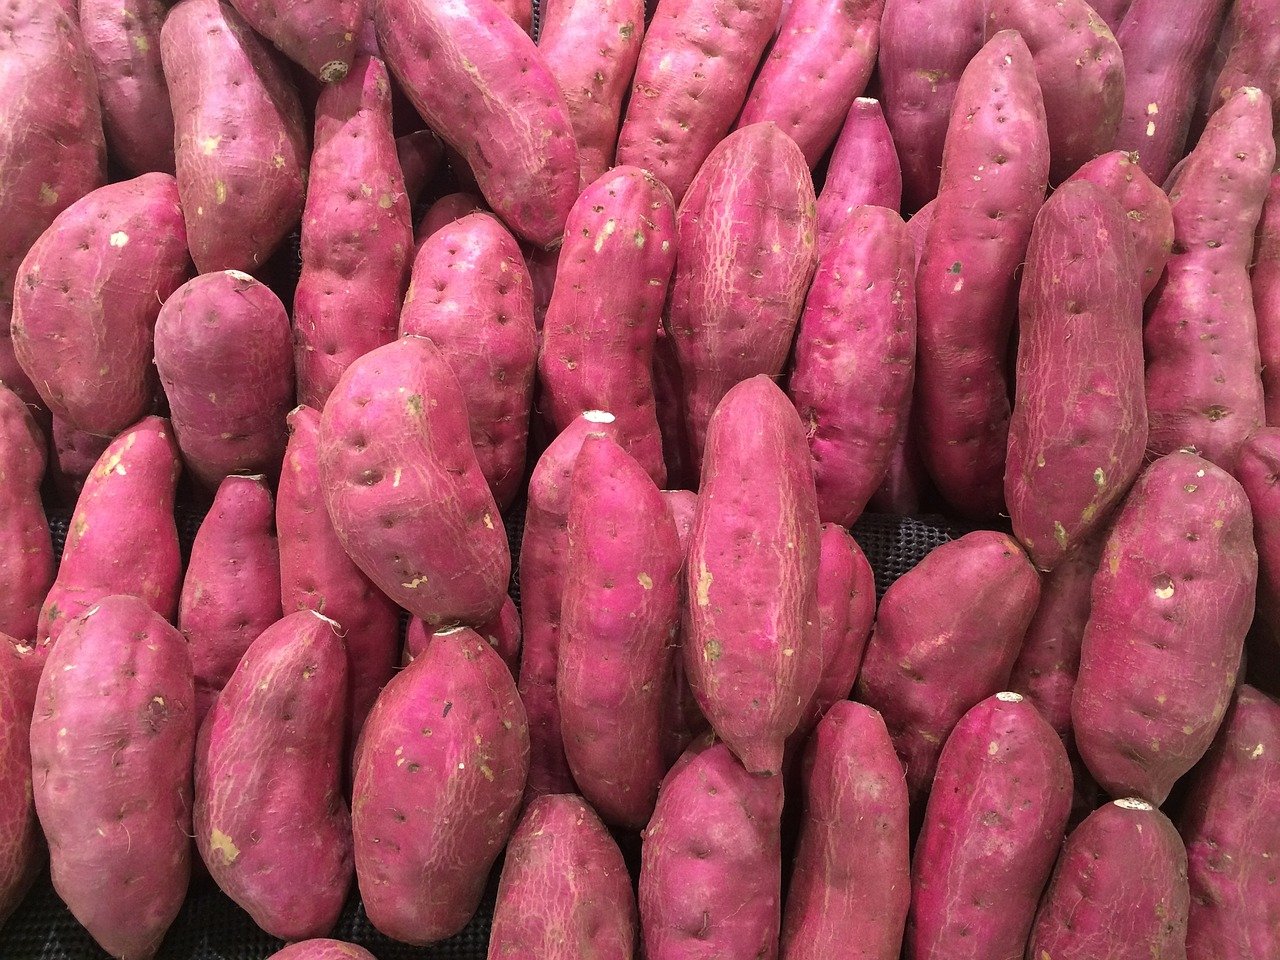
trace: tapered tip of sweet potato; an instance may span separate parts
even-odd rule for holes
[[[344,632],[340,624],[336,621],[327,617],[315,610],[308,610],[312,615],[330,626],[334,631],[340,635]]]
[[[582,413],[583,418],[589,422],[599,424],[608,424],[613,423],[616,419],[614,415],[608,412],[599,410],[592,410]]]
[[[1007,691],[1002,691],[995,695],[997,700],[1008,703],[1015,703],[1022,702],[1024,697],[1018,693]]]
[[[1115,805],[1126,810],[1149,811],[1154,809],[1152,805],[1146,801],[1139,798],[1123,798],[1113,801]]]

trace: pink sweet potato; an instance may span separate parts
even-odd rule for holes
[[[507,597],[498,615],[491,621],[474,629],[497,652],[514,677],[518,676],[521,657],[521,634],[520,611],[511,598]],[[421,619],[416,617],[411,619],[406,630],[403,660],[405,664],[420,655],[426,647],[434,633]]]
[[[415,236],[415,251],[421,248],[426,239],[448,224],[458,221],[472,213],[482,212],[486,209],[483,200],[475,194],[460,192],[443,196],[429,207],[418,226]]]
[[[400,336],[429,337],[447,362],[463,391],[474,452],[499,508],[507,509],[518,495],[525,472],[529,423],[538,351],[531,285],[517,242],[496,218],[479,212],[440,229],[425,242],[414,259],[412,278],[400,317]]]
[[[1249,500],[1254,523],[1253,534],[1259,562],[1259,586],[1255,622],[1258,632],[1280,645],[1280,485],[1280,428],[1264,427],[1252,434],[1241,449],[1236,475]]]
[[[183,285],[164,304],[155,327],[155,360],[183,457],[199,484],[212,490],[230,473],[259,473],[278,477],[286,439],[285,416],[294,399],[293,344],[287,314],[278,297],[266,286],[246,274],[233,270],[204,274]]]
[[[1273,815],[1280,800],[1280,702],[1245,684],[1239,688],[1210,751],[1191,775],[1191,786],[1178,825],[1187,848],[1191,897],[1187,939],[1188,956],[1245,960],[1274,952],[1276,931],[1280,929],[1280,884],[1276,883],[1280,857],[1280,821]]]
[[[782,0],[662,0],[658,5],[644,39],[617,148],[617,163],[647,169],[666,184],[678,205],[707,158],[729,130],[745,102],[750,82],[779,18]],[[771,176],[766,158],[761,176]],[[753,165],[747,158],[741,158],[743,169]]]
[[[1170,193],[1175,227],[1175,250],[1162,281],[1153,294],[1145,331],[1147,403],[1150,415],[1150,447],[1157,455],[1188,447],[1231,472],[1244,439],[1266,419],[1256,321],[1248,269],[1253,254],[1255,233],[1276,160],[1269,99],[1254,88],[1244,88],[1212,116],[1203,136],[1185,162]]]
[[[140,597],[163,618],[172,620],[177,611],[182,570],[173,506],[181,463],[168,421],[150,416],[124,432],[105,450],[87,479],[71,519],[56,578],[40,612],[37,640],[43,649],[56,640],[67,623],[106,596],[121,594]]]
[[[326,934],[337,924],[353,875],[350,815],[341,792],[347,697],[347,655],[339,635],[339,625],[313,611],[298,611],[280,620],[253,640],[200,729],[195,761],[194,828],[197,847],[215,882],[269,934],[289,941]]]
[[[684,661],[697,702],[716,733],[753,774],[775,774],[781,769],[784,743],[802,720],[822,673],[823,651],[817,629],[817,587],[821,537],[816,498],[802,424],[783,392],[766,376],[756,376],[731,389],[717,409],[709,427],[701,490],[686,565],[687,610]]]
[[[1061,960],[1186,960],[1185,942],[1189,899],[1186,850],[1175,828],[1165,815],[1142,800],[1125,798],[1109,803],[1094,812],[1069,835],[1039,909],[1025,956]]]
[[[443,164],[443,146],[431,131],[426,129],[396,138],[395,144],[409,207],[414,207]]]
[[[850,107],[829,163],[823,188],[818,198],[818,243],[820,252],[850,229],[849,222],[855,209],[865,205],[886,207],[896,211],[902,206],[902,174],[900,162],[879,101],[871,98],[858,97]]]
[[[462,155],[470,167],[489,205],[515,232],[536,245],[548,248],[559,243],[567,216],[580,188],[580,158],[565,98],[530,37],[492,0],[372,0],[379,44],[388,65],[427,124]]]
[[[175,173],[174,133],[173,115],[161,62],[160,31],[168,6],[161,0],[79,0],[79,22],[97,80],[106,135],[112,157],[133,174],[153,172]]]
[[[803,776],[804,807],[799,844],[783,916],[781,960],[824,960],[836,956],[854,960],[899,960],[910,895],[909,801],[901,767],[882,719],[872,708],[844,700],[834,705],[815,730],[805,757]]]
[[[344,373],[323,411],[319,437],[320,475],[326,505],[336,533],[350,557],[389,598],[435,627],[455,623],[484,623],[497,614],[505,598],[510,572],[509,546],[498,508],[481,472],[468,430],[466,399],[444,356],[428,339],[410,335],[358,358]]]
[[[906,226],[894,210],[866,205],[851,212],[843,231],[824,248],[801,316],[788,391],[807,429],[821,519],[847,526],[856,521],[883,480],[910,414],[916,347],[915,253]]]
[[[1003,505],[1002,488],[1010,407],[1005,365],[1017,294],[1016,268],[1023,262],[1034,219],[1043,200],[1049,165],[1049,146],[1044,110],[1031,56],[1018,34],[1008,30],[994,36],[966,68],[956,93],[953,121],[948,131],[941,186],[918,269],[918,351],[915,412],[922,455],[941,494],[963,515],[995,515]]]
[[[161,303],[179,287],[190,271],[176,181],[167,174],[155,173],[97,189],[62,212],[32,247],[19,268],[15,285],[12,324],[13,345],[19,363],[50,410],[76,427],[104,436],[113,436],[150,411],[156,386],[152,362],[152,338]]]
[[[1041,207],[1030,239],[1021,287],[1015,400],[1009,431],[1004,487],[1013,529],[1039,569],[1049,571],[1101,525],[1127,492],[1142,467],[1147,436],[1142,343],[1142,299],[1135,253],[1123,209],[1107,192],[1092,183],[1081,181],[1064,185]]]
[[[35,654],[28,648],[24,654],[6,642],[0,645],[0,772],[0,869],[0,924],[7,920],[19,905],[42,867],[43,849],[33,798],[30,731],[34,704],[32,681],[37,675],[30,667]]]
[[[1061,846],[1071,807],[1072,773],[1066,750],[1053,729],[1020,694],[1001,692],[970,709],[950,734],[942,752],[912,866],[911,912],[907,924],[905,956],[911,960],[965,958],[988,960],[1021,960],[1040,897]]]
[[[70,508],[74,506],[92,469],[113,438],[99,436],[82,431],[55,417],[52,422],[50,459],[48,469],[55,497],[59,506]]]
[[[755,375],[778,376],[784,367],[816,262],[816,200],[809,171],[796,145],[773,123],[761,123],[737,130],[714,149],[689,189],[678,216],[677,263],[665,322],[678,360],[689,449],[695,472],[700,464],[711,414],[732,386]]]
[[[1092,589],[1091,612],[1082,645],[1079,674],[1073,696],[1072,717],[1077,747],[1095,780],[1114,797],[1136,796],[1162,805],[1175,781],[1189,770],[1206,751],[1230,701],[1246,632],[1253,616],[1258,569],[1249,504],[1241,485],[1223,470],[1188,452],[1178,452],[1159,459],[1142,474],[1112,527]]]
[[[262,266],[299,220],[303,208],[308,147],[301,104],[284,67],[227,0],[183,0],[167,15],[161,35],[161,53],[175,120],[177,176],[192,257],[199,272],[233,269],[250,272]]]
[[[497,654],[474,631],[462,628],[435,635],[424,652],[389,683],[368,718],[361,742],[353,794],[352,822],[359,889],[370,921],[378,930],[398,940],[419,945],[447,938],[462,930],[479,904],[491,866],[513,828],[528,770],[529,742],[525,713],[513,680]]]
[[[391,91],[385,67],[375,58],[359,58],[346,78],[325,88],[317,106],[315,140],[301,234],[302,265],[294,300],[293,315],[299,402],[320,409],[344,370],[358,357],[394,339],[412,252],[412,229],[409,202],[392,132]]]
[[[726,745],[706,738],[693,745],[664,779],[653,818],[644,832],[638,896],[645,960],[687,960],[691,958],[775,958],[777,953],[781,908],[781,876],[780,821],[782,806],[782,778],[750,776]]]
[[[1266,421],[1268,425],[1280,426],[1280,174],[1275,174],[1272,178],[1257,231],[1253,265],[1251,275],[1252,297],[1256,313],[1265,401]]]
[[[663,457],[668,477],[667,486],[678,488],[692,488],[697,486],[697,468],[694,464],[688,440],[683,383],[674,339],[665,326],[659,328],[654,347],[654,361],[652,371],[656,413],[663,444]]]
[[[197,724],[201,723],[250,645],[282,616],[279,550],[275,527],[275,506],[270,488],[263,477],[228,476],[221,482],[210,510],[201,523],[192,546],[179,603],[177,624],[189,646],[195,681],[195,713]]]
[[[372,954],[360,946],[330,939],[317,938],[291,944],[272,954],[267,960],[376,960]]]
[[[688,682],[683,656],[684,632],[683,611],[687,602],[683,564],[688,552],[689,539],[697,509],[697,494],[686,490],[663,490],[662,494],[675,523],[679,540],[682,569],[680,588],[681,621],[673,644],[675,652],[671,662],[672,676],[666,684],[665,741],[664,762],[668,768],[681,756],[695,737],[706,730],[708,725],[699,708]]]
[[[576,795],[555,795],[538,798],[525,809],[508,846],[493,916],[488,956],[492,960],[514,960],[523,956],[540,960],[632,960],[637,939],[636,902],[621,851],[589,805]]]
[[[1039,600],[1040,586],[1035,570],[1019,546],[1008,535],[980,530],[936,548],[888,589],[881,601],[856,687],[856,699],[880,711],[904,764],[913,802],[921,801],[929,789],[945,739],[964,714],[979,702],[1006,687],[1016,656]]]
[[[642,465],[657,486],[665,485],[667,476],[656,412],[652,375],[654,346],[677,253],[676,216],[669,191],[660,181],[639,168],[618,167],[586,188],[570,214],[557,269],[557,279],[543,326],[542,348],[539,355],[540,407],[559,431],[588,409],[613,412],[619,444]]]
[[[356,40],[365,19],[366,0],[231,0],[232,4],[255,31],[270,41],[285,55],[325,83],[339,82],[345,78],[353,65]]]
[[[564,95],[581,155],[583,184],[591,184],[613,167],[624,97],[630,87],[640,53],[644,30],[645,0],[561,0],[549,9],[544,3],[538,46],[545,63]]]
[[[141,600],[126,595],[102,598],[69,625],[50,654],[38,688],[31,734],[31,754],[36,811],[49,845],[53,886],[78,920],[111,956],[125,960],[150,960],[183,903],[190,875],[191,781],[195,727],[191,665],[180,633]]]
[[[47,459],[44,439],[26,406],[14,392],[0,383],[0,547],[0,632],[26,645],[35,641],[40,608],[54,579],[54,563],[50,531],[41,499],[41,486]]]
[[[1225,31],[1229,38],[1222,67],[1209,91],[1210,97],[1206,112],[1210,117],[1214,111],[1225,105],[1245,87],[1257,87],[1271,99],[1273,121],[1280,126],[1280,5],[1274,0],[1234,0]]]

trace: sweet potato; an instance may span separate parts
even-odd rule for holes
[[[484,201],[475,194],[460,192],[443,196],[429,207],[418,227],[415,236],[415,251],[420,249],[425,240],[448,224],[461,220],[469,214],[485,210]]]
[[[491,960],[534,956],[540,960],[579,960],[585,956],[605,960],[632,960],[637,938],[636,902],[621,851],[590,806],[576,795],[554,795],[537,798],[524,811],[508,846],[493,916],[488,955]]]
[[[0,924],[4,923],[19,905],[43,865],[43,848],[33,798],[30,732],[35,697],[32,681],[38,679],[38,674],[30,668],[35,654],[28,648],[22,653],[8,642],[0,642],[0,770],[4,771],[0,778]]]
[[[87,479],[71,519],[56,578],[41,608],[36,637],[44,654],[68,623],[106,596],[122,594],[139,597],[163,618],[171,620],[177,612],[182,566],[173,509],[181,462],[169,423],[160,417],[149,417],[125,431],[110,444]]]
[[[330,939],[317,938],[290,944],[270,956],[267,960],[376,960],[372,954],[360,946]]]
[[[1031,55],[1017,33],[1006,31],[996,34],[966,68],[956,93],[953,122],[948,130],[941,186],[917,271],[918,347],[915,415],[922,455],[941,494],[962,514],[977,516],[995,515],[1003,506],[1002,488],[1010,407],[1005,365],[1017,294],[1016,268],[1023,260],[1035,216],[1043,200],[1049,167],[1049,145],[1044,109]]]
[[[436,634],[423,653],[389,683],[370,713],[361,742],[353,794],[352,822],[359,887],[368,917],[375,928],[399,941],[419,945],[447,938],[461,930],[478,907],[490,868],[512,830],[528,772],[529,742],[525,713],[508,669],[483,639],[467,628]]]
[[[1008,535],[979,530],[934,549],[919,564],[893,584],[881,599],[875,626],[857,682],[856,699],[880,711],[904,765],[914,804],[928,792],[945,739],[967,710],[1006,687],[1014,661],[1038,603],[1040,586],[1035,570],[1019,546]]]
[[[1054,731],[1031,704],[1015,693],[1001,692],[969,710],[949,735],[942,753],[912,865],[911,910],[907,925],[905,955],[909,958],[972,958],[1021,960],[1040,897],[1061,846],[1071,807],[1072,773],[1066,750]]]
[[[401,301],[412,256],[412,227],[410,206],[392,132],[391,91],[385,67],[378,59],[361,57],[346,78],[327,86],[320,96],[316,113],[315,141],[301,232],[302,265],[293,305],[293,315],[299,402],[320,409],[345,369],[356,358],[395,339]]]
[[[1240,686],[1210,751],[1191,775],[1191,786],[1178,823],[1187,848],[1191,897],[1187,939],[1188,956],[1242,960],[1265,956],[1274,949],[1276,929],[1280,929],[1280,888],[1276,882],[1280,848],[1280,825],[1273,813],[1280,800],[1280,702],[1247,685]]]
[[[1241,449],[1236,475],[1249,500],[1254,523],[1253,534],[1259,562],[1259,585],[1255,622],[1258,632],[1274,643],[1280,644],[1280,485],[1280,428],[1264,427],[1252,434]]]
[[[699,170],[729,130],[745,102],[750,82],[780,15],[781,0],[662,0],[655,9],[641,48],[627,108],[618,141],[616,163],[647,169],[667,185],[679,205]],[[761,156],[762,176],[770,176],[767,160]],[[742,166],[747,169],[754,164],[744,156]]]
[[[624,99],[635,72],[644,32],[645,0],[562,0],[549,8],[544,3],[538,45],[540,53],[564,95],[581,156],[583,184],[591,184],[613,167]]]
[[[410,335],[358,358],[344,373],[323,411],[319,437],[320,475],[326,506],[339,540],[360,569],[395,602],[433,626],[457,623],[484,623],[497,614],[505,597],[510,573],[509,546],[497,505],[484,480],[467,428],[466,398],[444,356],[428,339]]]
[[[507,509],[519,493],[524,473],[538,349],[532,302],[532,288],[517,242],[496,218],[479,212],[440,229],[425,242],[414,259],[412,278],[400,317],[400,336],[429,337],[449,365],[464,394],[472,444],[484,476],[500,509]]]
[[[858,97],[850,107],[829,163],[823,188],[818,197],[818,244],[820,252],[849,230],[849,221],[856,208],[865,205],[887,207],[896,211],[902,207],[902,174],[900,162],[879,101],[871,98]]]
[[[668,189],[648,172],[632,167],[618,167],[586,188],[570,214],[557,269],[557,281],[545,316],[538,368],[541,387],[540,406],[556,430],[563,429],[584,411],[598,409],[613,412],[619,444],[642,465],[657,486],[665,485],[667,476],[655,406],[652,376],[654,346],[677,253],[676,214]]]
[[[686,564],[687,607],[684,658],[689,681],[704,716],[751,774],[775,774],[781,769],[784,742],[801,722],[822,673],[823,651],[817,629],[817,589],[821,530],[803,425],[784,394],[767,376],[756,376],[731,389],[716,410],[709,427],[701,490]]]
[[[1187,854],[1176,830],[1165,815],[1145,801],[1127,798],[1109,803],[1095,811],[1069,835],[1035,920],[1026,955],[1037,958],[1048,956],[1056,960],[1095,960],[1101,956],[1114,960],[1185,960],[1188,905]]]
[[[299,220],[303,208],[308,145],[301,105],[284,66],[226,0],[182,0],[167,16],[161,34],[161,53],[175,120],[177,176],[192,258],[201,273],[231,269],[250,272],[263,265]]]
[[[155,361],[172,416],[174,432],[189,469],[201,486],[212,490],[230,473],[259,473],[277,477],[287,439],[285,417],[294,399],[293,344],[288,318],[282,303],[268,287],[246,274],[233,270],[204,274],[181,286],[163,306],[155,327]]]
[[[518,676],[521,657],[521,634],[520,611],[509,595],[505,600],[499,613],[493,620],[474,629],[497,652],[514,677]],[[413,617],[406,628],[403,656],[403,663],[413,660],[424,650],[434,633],[420,618]]]
[[[711,414],[731,387],[757,374],[779,376],[786,361],[807,290],[816,268],[816,200],[809,172],[796,145],[772,122],[738,129],[714,149],[690,187],[678,215],[677,262],[665,322],[678,362],[689,452],[695,476],[702,459]]]
[[[1268,425],[1280,426],[1280,174],[1274,174],[1258,227],[1251,277],[1252,297],[1256,313],[1265,401],[1266,421]]]
[[[252,642],[282,617],[280,556],[275,527],[275,505],[266,478],[230,476],[222,480],[210,510],[201,523],[194,540],[179,602],[177,624],[189,646],[195,681],[195,717],[199,726]]]
[[[776,957],[780,923],[781,875],[780,824],[782,805],[782,778],[750,776],[726,745],[708,737],[693,744],[664,780],[654,815],[643,835],[639,898],[644,954],[647,960],[681,960],[698,957]]]
[[[229,0],[251,28],[270,41],[285,55],[325,83],[339,82],[345,78],[353,65],[356,38],[364,21],[366,0]]]
[[[681,756],[695,737],[706,730],[708,725],[699,708],[688,682],[683,656],[684,634],[683,610],[687,602],[683,564],[688,552],[689,539],[697,509],[697,494],[686,490],[665,490],[661,492],[674,520],[679,541],[682,564],[682,574],[680,584],[680,601],[682,616],[674,642],[675,652],[671,662],[672,676],[666,684],[665,743],[664,762],[668,768]]]
[[[114,436],[150,410],[156,385],[152,364],[152,337],[161,304],[179,287],[190,271],[176,181],[167,174],[155,173],[97,189],[62,212],[32,247],[18,269],[13,301],[12,334],[16,358],[50,410],[77,427],[104,436]]]
[[[801,315],[788,391],[807,429],[821,519],[847,526],[856,521],[882,482],[909,416],[915,372],[916,335],[915,254],[906,226],[894,210],[866,205],[851,212],[843,231],[824,248]]]
[[[1188,447],[1231,472],[1244,439],[1266,419],[1256,321],[1248,270],[1254,247],[1254,238],[1276,157],[1268,98],[1254,88],[1244,88],[1212,116],[1203,136],[1185,162],[1170,193],[1174,219],[1176,253],[1170,258],[1164,279],[1153,294],[1145,330],[1147,403],[1150,416],[1150,448],[1157,455]]]
[[[47,468],[54,496],[59,507],[73,508],[92,469],[113,438],[97,436],[75,428],[59,418],[53,418],[50,438],[51,444],[49,462]]]
[[[423,130],[396,138],[395,144],[409,209],[416,206],[425,189],[436,175],[443,163],[443,148],[440,142],[430,130]]]
[[[1136,796],[1162,805],[1175,781],[1189,770],[1206,751],[1230,701],[1246,632],[1253,616],[1258,569],[1249,504],[1243,489],[1229,474],[1189,452],[1177,452],[1157,460],[1142,474],[1112,527],[1092,589],[1091,612],[1082,645],[1079,674],[1073,695],[1072,718],[1078,750],[1096,781],[1114,797]]]
[[[38,689],[31,731],[31,753],[35,806],[49,846],[53,886],[76,918],[111,956],[125,960],[147,960],[154,955],[185,897],[190,874],[191,780],[195,727],[191,666],[181,634],[141,600],[127,595],[101,598],[68,626],[49,655]]]
[[[150,172],[175,173],[174,133],[173,114],[161,62],[160,31],[168,9],[163,0],[79,0],[79,22],[97,81],[105,130],[112,157],[134,175]]]
[[[1229,38],[1222,67],[1209,91],[1210,97],[1206,112],[1207,117],[1228,103],[1245,87],[1257,87],[1271,99],[1273,121],[1280,126],[1280,5],[1273,0],[1235,0],[1228,18],[1227,33]]]
[[[35,641],[40,609],[54,579],[54,562],[50,532],[41,498],[41,486],[47,459],[44,439],[25,405],[13,391],[0,383],[0,510],[0,632],[26,645]]]
[[[1049,571],[1105,521],[1132,484],[1143,464],[1147,435],[1142,346],[1142,298],[1134,249],[1122,207],[1099,186],[1082,181],[1062,185],[1039,211],[1030,240],[1021,288],[1015,400],[1009,431],[1004,487],[1013,529],[1038,568]]]

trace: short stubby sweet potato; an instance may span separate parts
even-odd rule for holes
[[[818,197],[818,243],[820,252],[851,229],[849,222],[855,210],[861,206],[877,206],[899,211],[902,205],[902,174],[900,162],[879,100],[859,96],[850,107],[829,162],[823,187]]]
[[[1273,175],[1257,231],[1253,264],[1251,270],[1252,297],[1256,313],[1264,392],[1266,423],[1271,426],[1280,426],[1280,173]]]
[[[152,365],[153,333],[162,303],[181,285],[190,272],[187,245],[176,181],[169,174],[155,173],[96,189],[61,213],[30,249],[17,272],[11,328],[16,357],[48,408],[71,425],[100,435],[112,437],[150,411],[156,386]]]
[[[31,730],[31,752],[35,805],[49,848],[53,886],[76,918],[111,956],[125,960],[150,960],[185,898],[191,870],[191,776],[195,730],[192,670],[180,633],[136,596],[104,596],[68,626],[50,653],[38,688]]]
[[[34,805],[30,737],[35,688],[32,681],[39,677],[31,667],[35,652],[28,649],[21,653],[9,643],[0,643],[0,789],[0,925],[8,919],[21,902],[43,865],[43,846]]]
[[[302,106],[283,63],[226,0],[182,0],[167,16],[161,34],[161,53],[175,121],[177,176],[192,258],[201,273],[222,270],[253,271],[263,265],[299,220],[303,207],[308,146]]]
[[[372,954],[362,947],[344,942],[325,938],[317,938],[290,944],[272,954],[267,960],[376,960]]]
[[[627,869],[617,845],[591,807],[580,796],[551,794],[534,800],[524,811],[508,845],[495,905],[488,954],[489,960],[514,960],[525,957],[547,960],[581,960],[584,956],[605,960],[632,960],[637,940],[637,908]]]
[[[313,76],[326,83],[340,82],[349,74],[356,52],[356,40],[365,19],[367,0],[230,0],[251,28],[270,41],[283,53]]]
[[[0,632],[27,646],[35,641],[40,609],[54,579],[54,561],[50,529],[41,498],[41,487],[47,460],[45,440],[25,404],[12,390],[0,383],[0,478],[4,479],[0,491]]]
[[[286,309],[270,288],[246,274],[231,269],[202,275],[181,286],[163,305],[155,329],[155,361],[171,413],[173,428],[186,463],[199,485],[212,490],[230,473],[262,473],[272,478],[278,476],[287,438],[285,417],[294,399],[293,343]]]
[[[785,741],[799,725],[821,677],[823,656],[816,614],[821,531],[803,424],[783,392],[766,376],[756,376],[731,389],[717,408],[708,431],[702,483],[686,561],[685,667],[700,708],[718,735],[754,775],[780,772]]]
[[[1040,580],[1026,555],[1011,537],[991,531],[978,531],[937,547],[889,588],[882,598],[856,687],[856,698],[881,712],[905,768],[913,803],[919,803],[928,792],[945,739],[964,714],[982,700],[1007,687],[1010,672],[1039,600]]]
[[[1280,646],[1280,428],[1264,427],[1252,434],[1241,449],[1236,475],[1249,500],[1253,521],[1254,544],[1258,555],[1258,592],[1254,626],[1258,633]]]
[[[1258,568],[1249,503],[1239,483],[1223,470],[1188,452],[1177,452],[1157,460],[1139,478],[1110,532],[1092,588],[1091,611],[1083,640],[1079,673],[1073,694],[1072,717],[1077,747],[1091,774],[1113,797],[1137,796],[1162,805],[1175,781],[1188,771],[1207,750],[1230,701],[1246,634],[1254,612]]]
[[[440,229],[449,224],[462,219],[471,213],[482,212],[486,210],[483,199],[476,194],[464,192],[458,192],[443,196],[432,204],[425,213],[415,232],[415,253],[426,240]]]
[[[378,930],[402,942],[419,945],[444,939],[462,930],[480,903],[490,868],[514,827],[528,769],[529,745],[527,722],[516,686],[502,661],[483,639],[467,628],[460,628],[435,635],[425,651],[388,684],[369,715],[361,741],[353,792],[352,821],[359,888],[369,920]]]

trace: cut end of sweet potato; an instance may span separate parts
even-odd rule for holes
[[[1152,805],[1146,801],[1139,798],[1123,798],[1114,801],[1114,805],[1126,810],[1149,811],[1154,809]]]

